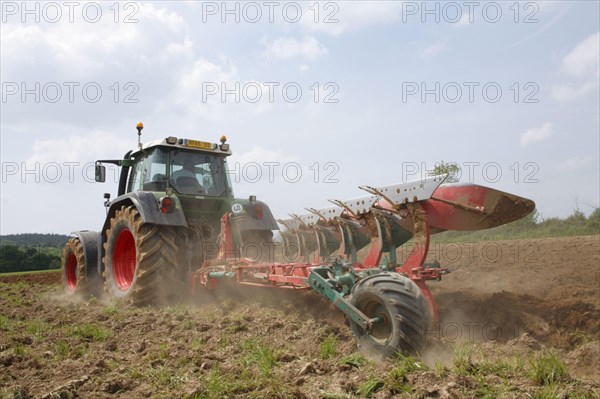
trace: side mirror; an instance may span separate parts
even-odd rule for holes
[[[98,182],[105,182],[106,176],[106,170],[105,166],[100,164],[96,164],[95,167],[95,181]]]

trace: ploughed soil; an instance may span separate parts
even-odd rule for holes
[[[99,297],[86,301],[62,293],[59,272],[0,277],[0,398],[145,398],[300,397],[347,398],[351,397],[488,398],[600,398],[600,235],[579,237],[453,244],[431,244],[429,261],[437,260],[451,271],[442,281],[429,283],[439,305],[440,322],[428,331],[429,343],[418,357],[401,357],[380,364],[360,354],[343,316],[316,293],[234,288],[216,293],[205,292],[174,306],[134,308]]]

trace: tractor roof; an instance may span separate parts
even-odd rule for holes
[[[133,151],[132,156],[137,154],[142,150],[158,147],[169,147],[201,152],[207,152],[215,154],[215,155],[222,154],[226,156],[233,155],[228,143],[223,142],[220,144],[191,139],[175,137],[171,136],[161,140],[155,140],[142,144],[142,148]]]

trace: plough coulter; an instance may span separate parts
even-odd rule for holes
[[[282,252],[280,261],[275,261],[273,231],[279,228],[267,205],[251,196],[247,199],[235,199],[226,172],[226,159],[231,153],[225,137],[217,144],[182,138],[169,137],[128,152],[123,159],[97,161],[96,181],[105,181],[105,162],[121,166],[118,197],[113,200],[105,193],[107,217],[101,231],[77,231],[65,247],[62,264],[64,286],[67,293],[97,294],[102,284],[111,296],[135,304],[158,303],[177,294],[191,281],[192,290],[218,289],[225,283],[277,289],[312,290],[322,295],[344,313],[361,349],[373,357],[385,358],[396,352],[415,352],[423,346],[430,323],[438,321],[437,305],[426,283],[430,280],[440,280],[448,271],[437,263],[425,264],[431,234],[449,230],[476,230],[494,227],[522,218],[534,209],[533,201],[476,184],[444,184],[445,175],[431,176],[420,180],[379,187],[359,186],[365,195],[347,199],[331,199],[332,207],[306,208],[306,212],[278,221],[285,229],[280,232]],[[403,263],[397,258],[396,249],[403,245],[411,246]],[[359,250],[367,253],[359,262]],[[138,124],[139,136],[143,126]]]

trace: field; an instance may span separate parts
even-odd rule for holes
[[[452,270],[442,281],[431,283],[440,307],[440,324],[429,331],[429,344],[419,357],[400,357],[384,364],[375,364],[356,351],[354,339],[342,316],[316,294],[296,292],[285,293],[235,289],[223,294],[202,293],[183,304],[159,309],[126,307],[100,298],[85,303],[63,295],[60,285],[60,273],[0,275],[0,398],[176,398],[269,397],[346,398],[353,397],[452,398],[600,398],[600,235],[588,236],[477,243],[434,244],[430,251],[430,261],[436,259]]]

